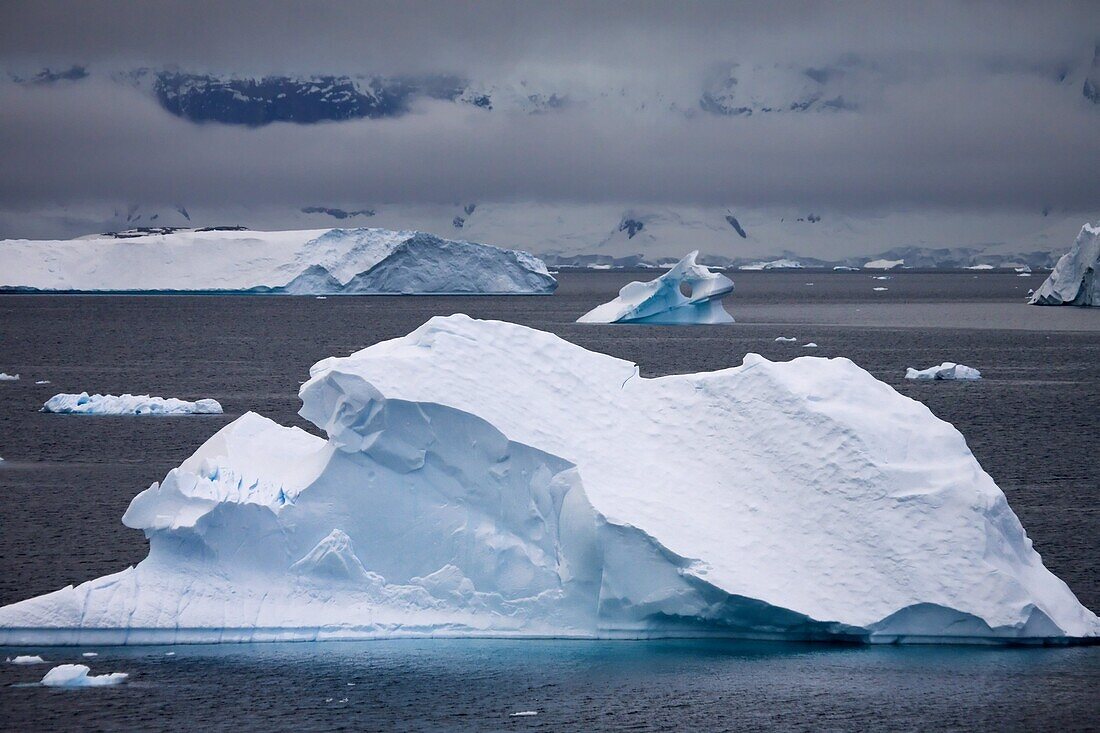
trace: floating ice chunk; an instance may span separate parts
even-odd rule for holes
[[[122,521],[148,536],[149,556],[132,569],[0,608],[0,645],[218,642],[456,636],[650,637],[695,635],[886,642],[1060,642],[1098,635],[1100,623],[1042,563],[1003,494],[977,463],[959,432],[846,359],[804,357],[776,363],[750,353],[740,366],[710,373],[644,378],[633,363],[585,350],[554,336],[517,325],[454,316],[432,319],[408,336],[316,364],[301,391],[301,415],[323,431],[325,439],[248,413],[221,429],[177,468],[133,500]]]
[[[0,381],[16,381],[20,379],[20,374],[8,374],[0,371]]]
[[[98,656],[98,653],[92,652],[84,652],[83,654],[82,652],[82,657],[89,658],[93,658]]]
[[[1014,271],[1022,275],[1030,275],[1032,271],[1029,265],[1025,265],[1023,266],[1014,268]]]
[[[1016,276],[1021,277],[1030,277],[1032,273],[1028,272],[1023,272],[1025,273],[1020,273]]]
[[[36,385],[42,385],[48,384],[52,383],[48,380],[40,380],[35,382]]]
[[[977,265],[968,266],[964,269],[979,271],[993,270],[995,266],[988,264],[975,264]]]
[[[895,260],[879,259],[869,261],[863,265],[864,269],[878,269],[887,270],[899,267],[904,266],[904,259]]]
[[[976,380],[981,378],[980,370],[951,362],[945,362],[940,365],[921,370],[907,368],[905,378],[916,380]]]
[[[1061,257],[1048,277],[1031,297],[1030,303],[1040,305],[1059,305],[1100,306],[1100,224],[1094,225],[1086,223],[1082,228],[1070,251]]]
[[[577,320],[581,323],[706,324],[732,323],[733,319],[722,307],[721,298],[733,291],[734,283],[725,276],[696,263],[698,252],[693,250],[665,274],[650,282],[632,282],[622,288],[617,298],[590,311]]]
[[[31,665],[48,663],[41,656],[35,655],[20,655],[15,657],[5,659],[9,663],[19,665]]]
[[[128,678],[129,674],[119,672],[100,675],[89,675],[90,669],[87,665],[79,664],[61,664],[52,669],[41,679],[41,685],[49,687],[93,687],[112,686],[120,684]]]
[[[818,348],[818,345],[814,342],[809,342],[805,344],[803,344],[803,348]]]
[[[774,341],[779,342],[796,342],[797,338],[793,337],[789,337],[779,336],[774,339]]]
[[[849,266],[845,266],[842,265],[838,266],[834,266],[832,269],[835,271],[858,271],[860,268]]]
[[[510,713],[510,717],[528,717],[537,716],[539,712],[531,710],[521,711]]]
[[[882,276],[872,276],[872,278],[870,279],[884,281],[893,279],[893,276],[890,276],[884,275]]]
[[[874,287],[872,290],[877,292],[888,291],[887,287],[878,286],[880,287]]]
[[[119,396],[98,394],[92,395],[85,392],[78,394],[58,394],[48,400],[42,407],[41,412],[64,414],[102,415],[169,415],[192,414],[219,414],[223,412],[221,405],[214,399],[201,399],[193,402],[178,399],[125,394]]]

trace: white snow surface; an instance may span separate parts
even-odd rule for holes
[[[213,231],[191,230],[124,238],[105,236],[56,241],[0,240],[0,287],[58,291],[203,291],[266,292],[292,294],[551,293],[557,285],[542,261],[525,252],[442,238],[420,232],[361,228],[288,231]]]
[[[86,391],[79,394],[57,394],[45,402],[40,411],[49,413],[89,415],[172,415],[195,414],[219,414],[223,412],[221,405],[216,400],[207,398],[193,401],[144,395],[124,394],[120,396],[95,394],[90,396]]]
[[[407,336],[317,363],[301,389],[302,415],[328,435],[326,440],[249,413],[217,432],[187,460],[133,500],[122,521],[149,537],[150,553],[137,567],[0,609],[0,644],[153,643],[476,635],[602,637],[707,636],[921,642],[1056,641],[1098,635],[1100,623],[1042,563],[1000,489],[980,467],[957,430],[846,359],[805,357],[777,363],[749,353],[741,365],[711,373],[645,378],[631,362],[592,352],[535,329],[458,315],[434,318]]]
[[[79,664],[62,664],[53,668],[42,678],[41,685],[49,687],[93,687],[112,686],[120,684],[128,678],[129,674],[119,672],[100,675],[89,675],[90,669],[87,665]]]
[[[1061,257],[1049,276],[1031,297],[1030,303],[1038,305],[1059,305],[1100,306],[1100,223],[1093,225],[1086,223],[1082,228],[1069,252]]]
[[[951,362],[943,362],[942,364],[922,370],[918,370],[914,368],[907,368],[905,378],[916,380],[976,380],[981,379],[980,371],[971,367]]]
[[[578,319],[578,323],[713,324],[732,323],[733,319],[722,306],[721,299],[734,290],[734,283],[725,275],[711,272],[707,267],[697,264],[698,251],[693,251],[684,257],[666,273],[649,282],[631,282],[621,289],[617,298],[590,311]]]

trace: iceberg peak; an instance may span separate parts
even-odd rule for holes
[[[1082,228],[1069,252],[1060,258],[1049,276],[1032,295],[1029,302],[1036,305],[1057,305],[1100,306],[1100,224],[1094,225],[1086,223]]]

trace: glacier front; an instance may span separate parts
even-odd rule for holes
[[[631,282],[621,289],[617,298],[590,311],[579,318],[578,323],[697,324],[713,324],[732,323],[733,319],[722,306],[721,299],[734,290],[734,283],[724,275],[711,272],[708,268],[697,263],[698,251],[693,251],[684,257],[666,273],[649,282]]]
[[[363,228],[264,232],[233,228],[124,233],[60,241],[0,240],[0,289],[91,292],[243,292],[304,295],[331,294],[552,294],[557,284],[541,260],[525,252],[470,242],[444,239],[421,232]]]
[[[1100,306],[1100,224],[1094,225],[1086,223],[1082,228],[1069,252],[1060,258],[1049,276],[1031,296],[1030,303],[1038,305],[1057,305]]]
[[[149,537],[149,556],[134,568],[0,608],[0,644],[172,643],[436,636],[541,636],[595,638],[699,636],[892,642],[1062,643],[1100,635],[1100,622],[1043,564],[1000,489],[980,467],[959,431],[846,359],[806,357],[778,363],[750,353],[739,366],[714,372],[644,379],[635,365],[523,326],[458,316],[434,318],[407,336],[315,364],[301,390],[301,415],[324,432],[324,439],[249,412],[219,431],[168,476],[135,497],[122,520]]]

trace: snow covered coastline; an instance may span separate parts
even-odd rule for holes
[[[696,636],[932,643],[1063,643],[1100,633],[1098,621],[1042,563],[1001,491],[977,463],[958,431],[847,360],[807,357],[776,363],[750,353],[739,366],[715,372],[646,379],[631,362],[584,350],[552,335],[511,323],[435,317],[407,336],[315,364],[300,391],[303,415],[328,437],[320,438],[249,413],[218,431],[191,457],[133,500],[122,521],[150,538],[150,555],[134,568],[0,609],[0,644],[158,643],[372,638],[410,636],[541,636],[597,638]]]
[[[120,396],[96,394],[92,395],[85,392],[78,394],[58,394],[50,398],[41,408],[42,412],[61,414],[96,415],[171,415],[194,414],[219,414],[223,412],[221,405],[215,400],[209,398],[192,401],[143,395],[124,394]]]
[[[420,232],[362,228],[264,232],[247,230],[188,230],[128,237],[103,236],[62,241],[0,240],[0,289],[75,292],[220,292],[299,295],[333,294],[549,294],[557,285],[541,260],[525,252],[462,241],[444,239]]]

